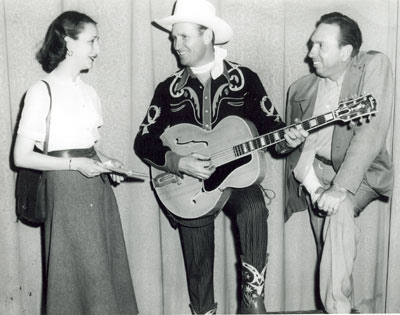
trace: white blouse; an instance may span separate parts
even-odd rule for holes
[[[87,148],[93,146],[96,141],[100,139],[98,128],[103,125],[102,113],[100,100],[96,92],[92,87],[85,83],[78,77],[75,82],[66,82],[57,77],[54,73],[51,73],[43,79],[48,82],[50,86],[52,95],[52,108],[49,135],[49,151],[83,148]],[[29,89],[26,95],[24,105],[18,130],[18,134],[22,135],[35,141],[36,146],[42,150],[46,132],[46,117],[49,111],[50,99],[46,86],[42,81],[38,81]]]

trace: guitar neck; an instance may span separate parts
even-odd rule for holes
[[[338,120],[335,116],[333,111],[317,116],[313,117],[298,123],[294,124],[288,126],[269,133],[264,135],[259,136],[247,142],[234,146],[233,149],[235,156],[239,158],[240,157],[248,154],[253,151],[260,150],[268,147],[285,140],[284,136],[285,134],[285,130],[292,128],[295,128],[299,130],[303,129],[307,131],[314,130]]]

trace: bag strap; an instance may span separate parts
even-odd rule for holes
[[[50,99],[50,104],[49,111],[46,118],[46,135],[44,144],[44,148],[43,153],[47,155],[48,151],[49,136],[50,126],[51,117],[52,105],[52,99],[51,90],[50,86],[48,82],[44,80],[42,80],[46,85]]]

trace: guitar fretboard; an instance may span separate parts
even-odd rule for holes
[[[333,122],[336,120],[335,116],[332,111],[319,116],[316,116],[296,124],[291,125],[264,135],[257,137],[247,142],[234,146],[233,149],[235,156],[238,157],[245,155],[253,151],[262,149],[275,144],[284,140],[285,130],[292,128],[295,128],[299,130],[302,129],[307,130],[305,131],[316,129],[325,125]]]

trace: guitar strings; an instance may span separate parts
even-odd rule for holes
[[[272,132],[262,136],[260,136],[246,142],[241,143],[230,148],[225,149],[217,152],[211,155],[211,159],[215,164],[219,164],[220,160],[222,165],[225,159],[230,158],[234,160],[249,154],[254,151],[264,148],[277,143],[284,140],[284,131],[288,128],[301,125],[303,129],[307,130],[311,130],[320,127],[333,121],[335,119],[326,120],[323,114],[322,116],[313,117],[300,123]],[[243,147],[245,146],[247,150],[239,153],[241,154],[236,155],[234,149],[236,147]],[[261,145],[256,142],[262,138],[266,139],[266,145]],[[317,121],[317,125],[313,127],[310,125],[310,121],[313,119]],[[246,145],[249,143],[253,143],[253,149],[251,149]],[[276,140],[274,134],[278,134],[278,140]],[[275,139],[271,140],[271,135]]]
[[[251,140],[241,143],[217,152],[211,155],[211,159],[216,166],[224,164],[226,159],[230,158],[232,161],[241,157],[251,154],[251,152],[265,148],[284,140],[285,129],[301,126],[305,131],[316,129],[328,124],[338,119],[334,113],[341,109],[341,104],[348,108],[353,106],[360,103],[365,106],[364,102],[359,101],[362,97],[363,101],[367,100],[370,102],[374,100],[371,94],[369,94],[358,98],[340,103],[338,109],[334,111],[326,113],[322,115],[310,118],[299,123],[294,124],[275,131],[255,138]],[[265,144],[262,144],[261,138],[265,139]],[[345,106],[350,103],[352,106]],[[311,122],[315,120],[315,125]],[[278,139],[276,139],[276,134],[278,135]],[[330,114],[333,116],[326,116]]]

